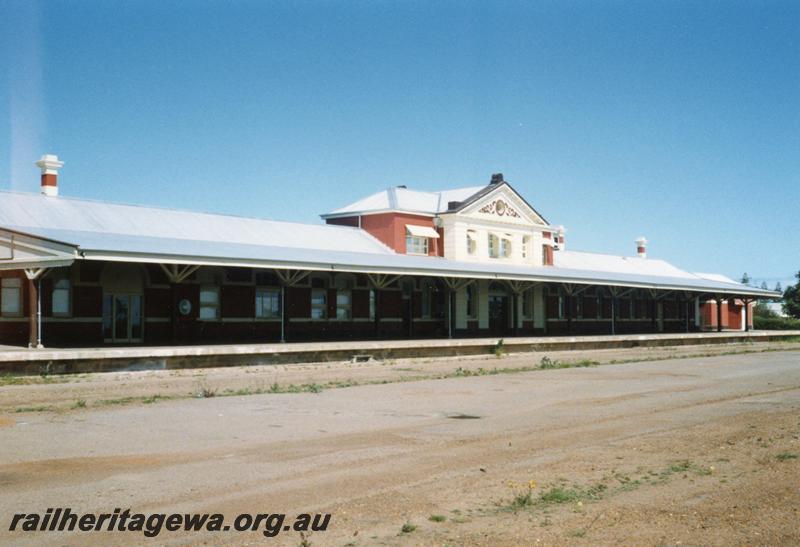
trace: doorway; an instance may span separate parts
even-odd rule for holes
[[[103,331],[104,341],[110,343],[121,343],[126,342],[131,343],[142,342],[143,338],[142,303],[142,295],[136,294],[105,294],[103,302]]]
[[[497,283],[493,283],[489,289],[488,302],[489,328],[491,335],[501,336],[507,334],[510,321],[510,314],[509,297],[505,287]]]
[[[140,265],[120,263],[113,263],[105,266],[100,280],[103,291],[102,326],[103,330],[103,338],[106,343],[141,343],[143,339],[144,321],[143,315],[144,273]]]

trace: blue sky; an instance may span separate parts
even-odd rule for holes
[[[693,271],[709,271],[786,283],[800,267],[800,45],[800,2],[337,2],[176,2],[63,1],[42,3],[0,0],[0,189],[38,191],[38,171],[32,164],[43,152],[56,153],[67,163],[59,177],[63,195],[316,222],[316,215],[393,184],[431,190],[480,184],[499,171],[551,222],[566,225],[569,248],[630,255],[639,234],[650,239],[649,254]]]

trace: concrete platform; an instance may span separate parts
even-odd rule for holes
[[[334,361],[435,357],[488,354],[492,352],[498,342],[498,338],[478,338],[474,339],[329,342],[274,344],[212,345],[185,346],[47,349],[25,349],[0,345],[0,373],[29,374],[54,374],[133,370],[154,370],[227,366],[303,363]],[[507,352],[525,352],[692,345],[774,341],[800,336],[800,331],[754,331],[749,333],[737,332],[677,334],[657,334],[504,338],[504,346]]]

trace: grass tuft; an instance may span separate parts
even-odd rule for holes
[[[417,526],[407,521],[401,528],[401,533],[405,534],[414,532],[417,528]]]
[[[40,412],[45,412],[53,410],[53,408],[49,406],[35,406],[33,407],[19,407],[15,409],[16,414],[17,413]]]

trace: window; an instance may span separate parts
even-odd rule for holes
[[[544,244],[542,247],[542,265],[547,266],[553,265],[553,249],[550,245]]]
[[[522,299],[522,308],[523,306],[522,314],[524,318],[533,318],[533,289],[528,289],[523,292]]]
[[[498,258],[499,254],[499,238],[493,234],[489,234],[488,239],[488,253],[490,258]]]
[[[220,318],[220,290],[218,286],[208,285],[203,285],[200,290],[200,303],[199,318],[203,320],[215,320]]]
[[[472,319],[475,319],[477,316],[477,287],[475,284],[471,284],[466,287],[466,298],[467,316]]]
[[[433,295],[434,287],[430,282],[426,282],[422,284],[421,299],[421,312],[423,318],[428,318],[432,317],[432,311]]]
[[[279,318],[281,314],[280,290],[275,288],[258,288],[256,291],[256,303],[255,314],[257,318]]]
[[[71,289],[69,279],[65,278],[54,280],[52,295],[52,316],[70,316],[70,295]]]
[[[327,290],[323,289],[312,289],[311,300],[311,319],[323,319],[327,318]]]
[[[350,290],[337,290],[336,297],[336,318],[340,320],[348,320],[352,318],[352,294]]]
[[[474,255],[477,249],[477,237],[475,231],[469,229],[466,234],[466,241],[468,254]]]
[[[512,253],[512,244],[510,236],[506,235],[506,237],[502,238],[500,242],[500,255],[505,258],[509,258]]]
[[[4,316],[22,316],[22,284],[20,278],[3,278],[0,282],[0,314]]]
[[[531,237],[529,236],[523,236],[522,246],[521,253],[522,254],[522,258],[528,258],[530,251],[530,245]]]
[[[406,244],[407,254],[428,255],[428,238],[424,237],[414,236],[408,235],[406,238]]]

